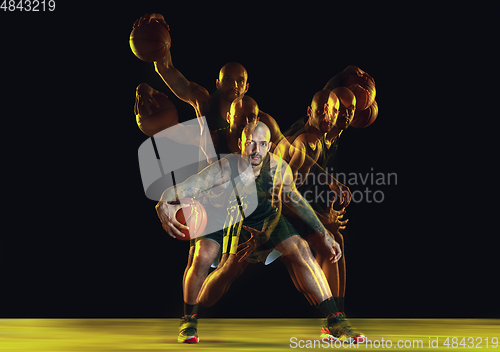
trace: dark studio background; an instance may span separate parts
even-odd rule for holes
[[[348,227],[344,234],[347,265],[346,312],[353,317],[500,317],[499,308],[493,297],[495,264],[491,246],[483,246],[492,232],[464,220],[472,216],[460,207],[462,201],[453,171],[463,167],[453,148],[461,143],[457,127],[462,126],[462,111],[450,111],[449,100],[462,101],[461,94],[455,93],[473,67],[467,56],[475,52],[484,65],[495,49],[491,43],[498,27],[498,3],[489,2],[472,8],[458,4],[436,8],[424,5],[324,4],[312,2],[278,7],[253,3],[233,5],[230,10],[222,5],[176,5],[163,1],[144,1],[132,4],[106,2],[98,10],[58,3],[55,13],[1,13],[3,33],[15,33],[5,39],[5,47],[24,54],[19,57],[5,54],[5,66],[20,76],[5,85],[4,102],[23,112],[23,123],[13,130],[21,132],[30,148],[29,166],[19,158],[7,159],[13,169],[26,170],[13,179],[28,186],[16,194],[16,204],[5,216],[16,221],[18,229],[2,235],[2,293],[0,317],[176,317],[182,314],[181,281],[187,258],[188,244],[173,240],[163,231],[151,201],[144,196],[137,159],[138,148],[147,138],[136,125],[133,109],[136,86],[143,81],[170,96],[185,117],[194,117],[191,107],[177,100],[156,74],[152,64],[139,61],[129,49],[128,38],[134,21],[145,13],[162,12],[171,30],[173,64],[189,79],[213,92],[220,67],[233,60],[244,64],[249,74],[249,95],[286,130],[297,119],[304,115],[314,93],[322,88],[328,80],[349,65],[355,64],[375,78],[380,115],[372,126],[365,129],[350,128],[342,135],[338,155],[339,173],[397,173],[397,185],[367,187],[384,192],[383,203],[352,203],[347,210]],[[319,316],[292,284],[285,266],[278,261],[269,266],[252,264],[217,305],[202,314],[211,317],[298,317]],[[32,41],[21,40],[20,28],[30,27]],[[364,191],[364,186],[351,186],[351,190]]]

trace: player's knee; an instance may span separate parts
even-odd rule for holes
[[[282,253],[286,256],[288,260],[295,261],[301,261],[311,256],[312,254],[310,248],[308,244],[302,237],[298,236],[293,236],[283,242],[284,246]]]
[[[211,262],[208,256],[195,256],[195,257],[191,266],[191,270],[198,274],[207,273],[213,261],[213,259]]]
[[[193,255],[192,267],[196,270],[204,270],[202,271],[208,270],[218,254],[218,244],[214,242],[214,244],[210,244],[202,246],[198,246],[195,251]]]
[[[312,255],[310,247],[306,240],[299,236],[295,236],[297,237],[296,242],[296,244],[298,251],[302,257]]]

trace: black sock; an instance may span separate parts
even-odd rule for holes
[[[320,310],[324,315],[326,317],[330,316],[331,314],[335,315],[338,311],[335,301],[332,296],[331,298],[327,299],[319,304],[320,305],[316,305],[316,308]]]
[[[335,302],[337,307],[339,311],[340,312],[345,313],[344,306],[345,297],[335,297]]]
[[[192,315],[197,314],[199,304],[192,305],[184,302],[184,315]]]

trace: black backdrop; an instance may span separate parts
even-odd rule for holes
[[[485,245],[494,233],[469,220],[475,216],[464,203],[464,176],[476,169],[470,160],[464,164],[465,151],[462,102],[469,101],[466,79],[494,55],[493,35],[498,32],[498,3],[488,3],[472,8],[459,4],[437,8],[419,3],[396,6],[307,2],[276,7],[268,3],[181,5],[160,1],[143,1],[133,4],[114,2],[78,6],[57,2],[56,12],[32,13],[2,11],[2,29],[5,34],[4,69],[13,75],[3,90],[4,105],[13,108],[3,135],[19,137],[15,148],[5,147],[9,190],[14,192],[4,220],[16,224],[2,235],[2,317],[177,317],[183,312],[181,282],[189,245],[171,239],[163,231],[154,210],[155,203],[144,196],[136,152],[146,137],[137,127],[133,110],[135,87],[143,81],[169,95],[188,118],[192,108],[176,100],[148,63],[139,61],[129,49],[128,38],[134,20],[146,13],[161,12],[171,27],[173,64],[189,79],[213,91],[220,67],[231,60],[242,63],[249,71],[249,95],[285,129],[305,113],[313,94],[347,65],[355,64],[375,78],[380,112],[375,124],[365,129],[350,128],[342,135],[338,156],[339,173],[397,173],[397,185],[351,185],[351,191],[383,191],[383,203],[354,202],[348,209],[349,224],[344,236],[347,271],[346,313],[354,317],[499,317],[499,312],[492,293],[497,266]],[[319,316],[293,285],[283,264],[251,265],[218,304],[203,315],[215,317],[296,317]],[[468,58],[480,59],[479,67]]]

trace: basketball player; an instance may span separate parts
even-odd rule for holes
[[[163,227],[170,235],[181,235],[179,230],[187,228],[175,219],[175,214],[180,205],[168,204],[179,198],[196,196],[200,192],[222,184],[228,184],[236,177],[240,179],[238,193],[245,194],[245,189],[255,181],[258,204],[257,210],[247,218],[244,214],[245,205],[238,204],[228,211],[228,218],[233,219],[229,233],[226,232],[224,240],[224,255],[220,265],[206,280],[199,297],[200,302],[208,306],[216,302],[227,290],[232,281],[242,272],[247,265],[246,258],[254,255],[258,257],[263,253],[268,253],[275,247],[283,253],[283,259],[297,288],[304,293],[307,299],[318,307],[326,316],[326,325],[322,330],[322,337],[333,340],[348,340],[352,342],[361,342],[365,337],[353,332],[339,316],[329,288],[323,273],[313,257],[307,244],[276,210],[276,204],[287,203],[306,222],[322,235],[323,245],[330,251],[329,259],[333,262],[338,260],[341,255],[337,244],[315,215],[314,212],[296,189],[290,169],[282,159],[269,152],[270,146],[270,132],[266,125],[260,122],[255,125],[249,125],[245,128],[239,143],[241,155],[232,154],[209,166],[198,174],[192,176],[182,183],[166,190],[156,208]],[[185,323],[186,329],[197,338],[197,321],[193,320]],[[240,234],[248,239],[244,242],[240,242]],[[245,196],[236,198],[245,203]],[[241,217],[237,216],[239,210]]]
[[[323,151],[320,155],[316,164],[311,170],[312,173],[319,173],[333,169],[333,163],[335,154],[338,147],[338,142],[342,132],[348,128],[353,119],[356,108],[356,98],[353,92],[349,89],[345,87],[337,87],[332,90],[332,93],[336,94],[340,101],[338,115],[333,127],[325,136],[323,142]],[[338,271],[326,262],[324,259],[321,266],[328,278],[333,291],[339,294],[335,296],[337,305],[340,311],[344,314],[345,308],[346,274],[346,259],[344,255],[335,265],[338,267]],[[340,231],[342,228],[335,229],[336,225],[334,221],[325,226],[334,234],[336,240],[344,252],[344,241],[343,236]],[[320,202],[316,206],[320,209],[325,209],[325,214],[332,216],[339,213],[333,209],[334,201],[329,204]],[[326,193],[326,186],[318,185],[318,192],[321,192],[321,187]],[[339,212],[343,215],[345,212],[345,208]],[[335,280],[335,276],[338,272],[338,280]]]
[[[332,162],[337,146],[338,137],[349,125],[353,118],[356,105],[355,95],[348,88],[338,87],[332,92],[325,90],[320,91],[315,94],[308,110],[308,119],[304,124],[303,120],[299,120],[285,133],[287,136],[276,149],[289,164],[296,180],[301,180],[298,189],[311,205],[322,222],[333,235],[343,250],[343,237],[340,231],[344,229],[349,220],[342,220],[348,203],[339,205],[343,208],[338,212],[333,208],[335,200],[329,200],[330,188],[317,177],[325,174],[328,167],[332,166]],[[298,229],[316,253],[316,259],[324,272],[336,301],[339,311],[344,314],[345,288],[345,255],[335,264],[327,260],[327,255],[321,247],[317,245],[317,235],[299,219],[287,212],[289,221]]]
[[[161,60],[154,63],[156,71],[171,90],[179,99],[193,106],[196,112],[197,117],[205,116],[209,130],[216,130],[228,126],[225,117],[229,111],[232,101],[237,98],[242,96],[247,92],[249,87],[247,70],[240,64],[235,62],[231,62],[223,66],[220,70],[218,79],[216,79],[216,85],[217,91],[211,96],[206,89],[193,82],[189,81],[173,66],[170,51],[166,56]],[[280,129],[277,123],[269,114],[259,111],[260,120],[270,126],[272,140],[276,145],[282,137]],[[169,28],[161,14],[146,14],[135,22],[134,28],[143,23],[148,23],[152,20],[156,20]],[[155,99],[145,91],[138,93],[146,95],[146,99],[153,100]]]
[[[186,329],[182,327],[190,322],[195,321],[198,310],[197,298],[202,285],[208,274],[212,264],[217,261],[222,247],[223,234],[222,229],[224,225],[226,204],[224,204],[224,218],[217,223],[220,204],[213,204],[216,197],[213,193],[207,192],[199,199],[206,209],[210,228],[211,223],[219,227],[219,231],[215,231],[190,241],[190,246],[187,263],[184,273],[183,280],[184,314],[181,320],[181,327],[178,338],[178,342],[197,343],[197,337],[192,334],[186,334]],[[218,155],[239,152],[238,142],[244,127],[248,124],[256,124],[259,119],[258,115],[259,111],[257,103],[250,96],[243,96],[233,100],[226,117],[229,127],[210,132],[215,149]],[[180,137],[197,145],[196,138],[199,138],[199,131],[190,136],[190,131],[186,130]],[[225,202],[222,197],[217,203]]]

